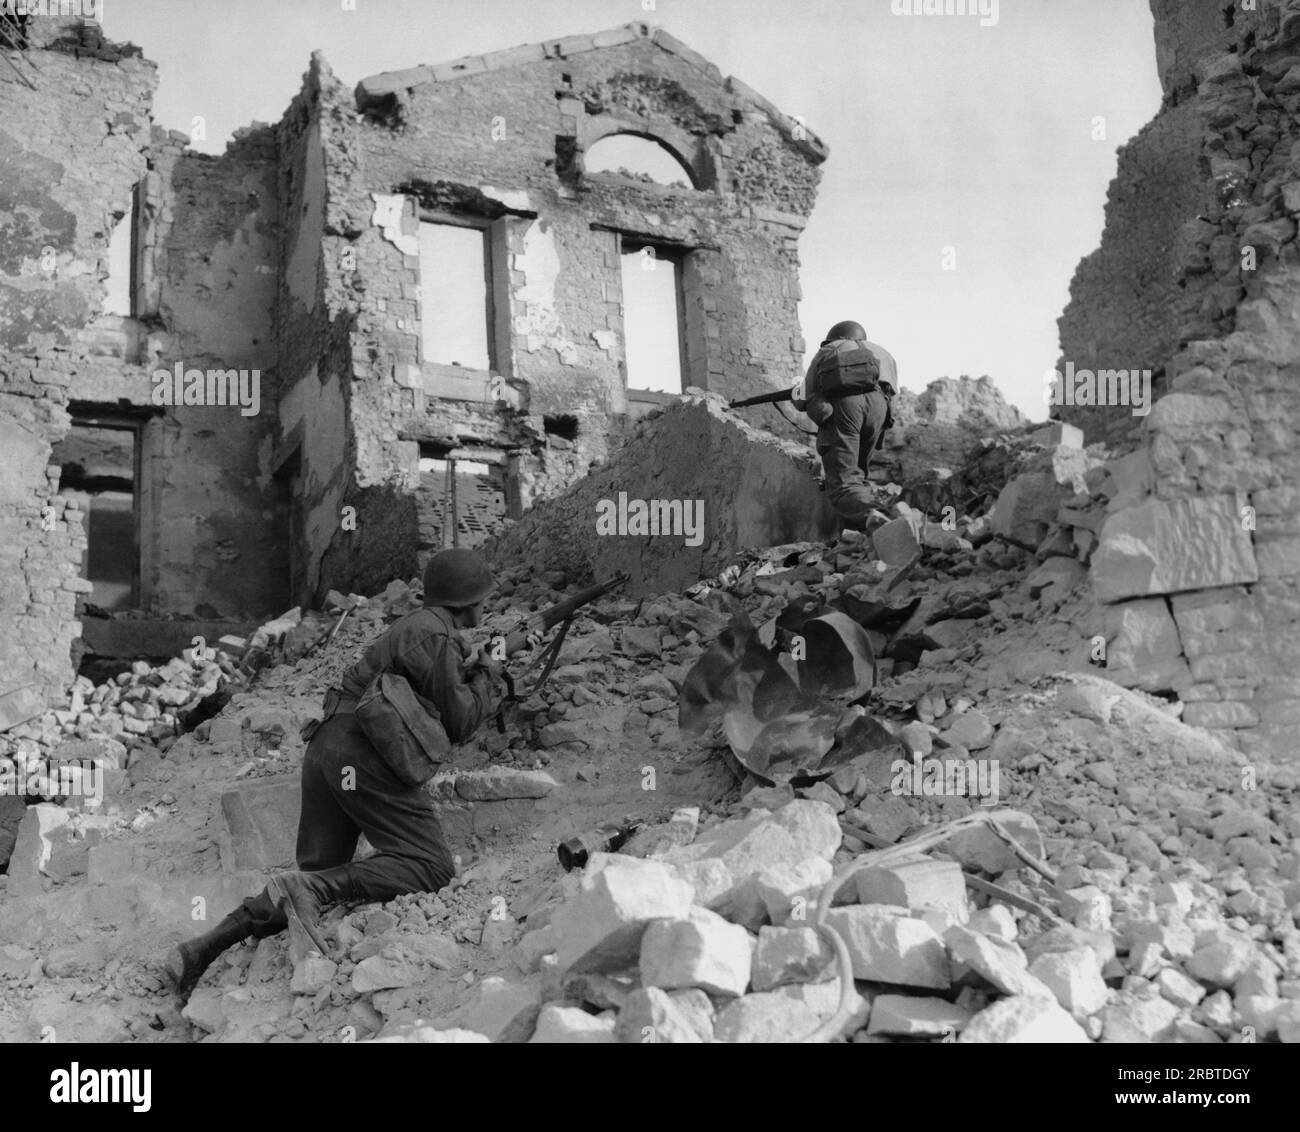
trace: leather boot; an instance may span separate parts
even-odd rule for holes
[[[249,918],[237,912],[226,917],[208,933],[180,944],[169,954],[166,965],[175,982],[175,993],[180,1006],[184,1006],[196,985],[212,962],[229,947],[250,937],[254,932]]]
[[[267,889],[273,898],[279,902],[289,920],[297,923],[324,957],[329,957],[329,950],[318,928],[322,906],[353,898],[354,888],[349,867],[345,865],[315,872],[287,872],[271,876]]]

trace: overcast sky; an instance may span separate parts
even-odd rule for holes
[[[1099,243],[1107,185],[1115,172],[1117,149],[1151,119],[1161,102],[1147,0],[1000,0],[995,24],[983,27],[980,16],[895,15],[903,0],[361,0],[349,11],[337,0],[105,0],[105,29],[110,38],[136,42],[161,70],[154,117],[165,126],[189,132],[194,115],[207,119],[207,152],[222,152],[232,130],[253,121],[276,122],[299,87],[312,49],[322,48],[337,76],[350,85],[370,74],[644,20],[659,24],[814,129],[830,146],[816,209],[801,242],[802,324],[811,354],[830,323],[852,317],[896,355],[902,385],[920,392],[935,377],[990,374],[1006,397],[1035,419],[1044,418],[1041,377],[1058,359],[1057,326],[1075,265]],[[948,249],[953,249],[956,270],[943,270]],[[1104,119],[1105,139],[1094,139],[1098,118]]]

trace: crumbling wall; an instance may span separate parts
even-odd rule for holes
[[[287,597],[287,500],[278,494],[263,464],[274,431],[276,350],[271,324],[276,294],[276,201],[274,136],[262,127],[240,132],[221,158],[187,152],[176,134],[155,148],[152,165],[161,186],[161,200],[153,224],[153,265],[158,291],[159,349],[146,361],[144,392],[152,396],[156,371],[248,371],[248,392],[256,391],[256,403],[167,406],[150,426],[145,455],[148,506],[142,522],[145,605],[155,613],[255,621],[282,611]],[[81,395],[98,400],[92,387]]]
[[[487,545],[489,555],[501,562],[527,562],[536,570],[563,570],[571,583],[627,571],[629,595],[668,592],[717,574],[740,549],[831,537],[841,526],[816,481],[816,458],[808,448],[791,444],[749,426],[725,410],[720,397],[692,395],[642,419],[618,455],[562,495],[540,504]],[[638,526],[638,514],[651,522],[658,504],[666,505],[646,528]]]
[[[352,280],[344,254],[360,228],[339,227],[336,216],[326,236],[326,209],[332,196],[325,154],[326,139],[334,136],[346,95],[317,52],[297,94],[277,127],[279,198],[281,202],[279,295],[276,307],[275,337],[278,349],[278,413],[280,434],[269,463],[274,471],[290,470],[295,500],[291,533],[296,551],[290,571],[294,601],[307,601],[337,583],[346,590],[354,588],[346,564],[339,564],[353,538],[369,533],[369,524],[356,524],[351,497],[356,446],[348,424],[354,365],[351,335],[356,306],[345,298],[342,280]],[[339,269],[332,273],[325,270],[326,257]]]
[[[1295,724],[1300,721],[1300,682],[1295,679],[1300,608],[1300,527],[1297,523],[1300,469],[1300,251],[1296,244],[1296,217],[1300,209],[1300,165],[1291,154],[1300,130],[1300,56],[1284,37],[1256,35],[1248,50],[1204,56],[1194,105],[1202,123],[1203,212],[1188,240],[1241,300],[1222,312],[1231,332],[1192,340],[1169,361],[1170,389],[1147,418],[1142,447],[1117,472],[1129,487],[1112,500],[1092,567],[1097,596],[1112,604],[1112,619],[1130,618],[1119,643],[1154,641],[1187,664],[1174,686],[1186,703],[1185,720],[1218,729],[1252,753],[1295,759]]]
[[[10,64],[0,68],[0,87],[6,112],[0,131],[0,325],[0,528],[0,605],[6,630],[0,637],[0,690],[31,682],[44,697],[61,693],[73,676],[71,648],[77,636],[76,595],[90,592],[90,584],[78,575],[86,541],[81,509],[57,495],[59,469],[50,466],[51,446],[66,434],[71,421],[66,407],[83,372],[96,366],[85,330],[102,306],[109,240],[116,217],[128,211],[132,188],[144,172],[155,69],[134,49],[105,43],[93,28],[81,29],[77,21],[35,18],[30,22],[31,47],[5,53]]]
[[[1210,279],[1180,277],[1179,267],[1187,263],[1189,252],[1179,235],[1184,225],[1196,218],[1205,196],[1199,166],[1201,128],[1196,108],[1191,103],[1165,110],[1119,151],[1117,174],[1108,192],[1105,229],[1100,247],[1080,262],[1070,285],[1070,301],[1059,321],[1061,356],[1057,369],[1064,375],[1069,362],[1078,370],[1119,369],[1151,370],[1157,393],[1164,387],[1155,374],[1180,347],[1200,311]],[[1068,406],[1053,407],[1051,415],[1083,429],[1088,442],[1132,443],[1144,421],[1127,407]]]
[[[393,528],[395,505],[418,487],[418,441],[487,446],[510,457],[516,492],[523,506],[560,490],[620,448],[629,417],[620,268],[621,237],[648,241],[681,259],[687,383],[733,396],[789,385],[805,348],[797,324],[796,240],[810,213],[824,147],[811,133],[665,33],[637,25],[369,78],[356,91],[363,118],[354,120],[328,83],[324,152],[329,186],[322,267],[326,292],[354,316],[348,426],[355,457],[357,502],[377,501],[371,525],[386,523],[386,542],[336,541],[329,554],[329,584],[361,589],[393,571],[391,543],[395,537],[403,562],[412,541]],[[447,213],[489,228],[497,316],[494,374],[431,364],[420,355],[419,217]],[[583,170],[582,153],[598,139],[618,131],[654,136],[690,166],[697,187],[684,190]],[[546,422],[561,415],[576,422],[576,432],[554,440]]]

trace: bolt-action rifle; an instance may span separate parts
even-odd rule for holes
[[[546,632],[559,624],[560,631],[529,665],[528,672],[542,663],[543,669],[534,686],[521,694],[516,693],[513,680],[508,672],[503,674],[508,693],[497,713],[498,728],[504,730],[507,716],[518,702],[537,693],[547,680],[561,649],[574,615],[578,610],[626,583],[629,576],[625,573],[619,573],[607,581],[588,587],[557,603],[524,619],[520,626],[501,641],[506,657],[515,654],[527,645],[529,636],[536,632]]]

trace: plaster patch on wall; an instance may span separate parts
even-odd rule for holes
[[[569,345],[563,337],[561,323],[556,307],[556,288],[560,272],[560,258],[549,225],[541,220],[529,223],[523,237],[523,249],[515,258],[515,267],[523,274],[524,282],[516,293],[517,308],[520,312],[515,330],[518,335],[526,337],[528,350],[532,352],[544,346],[550,346],[558,350]]]
[[[592,332],[592,337],[596,342],[600,349],[613,356],[616,347],[618,342],[618,335],[612,330],[607,329],[597,330]]]
[[[403,230],[403,216],[405,211],[407,198],[399,194],[388,194],[370,193],[375,202],[375,208],[371,218],[372,225],[380,228],[384,239],[391,243],[405,255],[419,256],[419,239],[417,233],[408,233]]]

